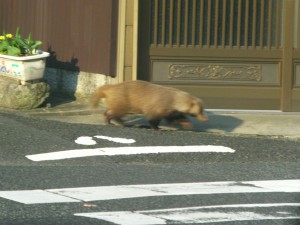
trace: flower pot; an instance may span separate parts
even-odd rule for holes
[[[45,58],[51,55],[47,52],[39,51],[39,54],[27,56],[18,57],[0,54],[0,76],[4,76],[15,79],[16,79],[22,82],[20,83],[24,83],[27,81],[37,80],[43,78],[45,69]]]

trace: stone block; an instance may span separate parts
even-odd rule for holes
[[[50,93],[50,89],[49,85],[43,82],[31,83],[26,83],[23,85],[16,80],[0,76],[0,107],[8,108],[13,109],[33,109],[39,107],[46,99]]]

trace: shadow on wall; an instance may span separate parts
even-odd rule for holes
[[[79,59],[72,57],[70,61],[66,61],[66,62],[58,60],[55,52],[49,46],[48,51],[50,53],[50,57],[47,57],[45,74],[44,78],[45,82],[49,84],[51,89],[51,95],[69,98],[74,100],[76,99],[75,94],[77,88],[80,69],[77,65]]]
[[[243,123],[243,120],[237,118],[233,116],[215,114],[211,112],[205,112],[208,116],[209,120],[206,122],[202,122],[197,120],[196,118],[190,117],[189,118],[192,124],[192,127],[187,129],[183,128],[179,125],[171,125],[166,123],[166,121],[161,121],[160,126],[167,129],[172,128],[170,129],[175,129],[191,131],[200,132],[207,132],[220,131],[225,133],[229,133],[232,132]],[[147,128],[151,128],[150,127],[145,117],[138,115],[131,115],[125,117],[125,124],[129,126],[135,126]]]

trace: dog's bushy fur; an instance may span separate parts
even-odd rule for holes
[[[202,121],[208,120],[204,112],[202,101],[198,98],[189,94],[189,93],[173,88],[163,86],[154,84],[144,81],[136,80],[138,81],[129,81],[112,85],[106,85],[99,87],[91,97],[91,102],[92,106],[96,107],[101,98],[105,99],[107,109],[105,113],[106,123],[110,124],[112,119],[123,124],[122,119],[123,116],[128,113],[134,113],[143,114],[147,119],[153,128],[157,129],[160,121],[165,118],[171,118],[178,115],[188,115],[193,116]]]

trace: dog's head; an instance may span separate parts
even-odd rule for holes
[[[192,101],[192,103],[190,109],[188,113],[189,114],[194,117],[195,117],[199,120],[204,122],[208,120],[208,118],[205,114],[204,111],[204,107],[202,102],[203,101],[198,98],[194,98]]]

